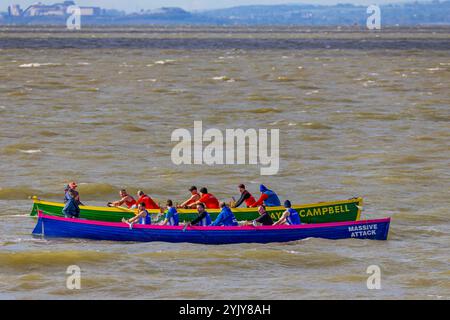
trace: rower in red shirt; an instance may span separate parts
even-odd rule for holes
[[[144,203],[145,205],[145,209],[159,209],[159,206],[154,202],[150,196],[146,195],[143,191],[139,190],[137,194],[139,198],[138,199],[136,202],[136,205],[139,205],[139,203]]]
[[[203,187],[200,190],[200,199],[189,206],[191,208],[195,207],[200,203],[204,203],[207,209],[218,209],[219,207],[219,202],[217,198],[212,194],[208,193],[207,188]]]
[[[197,190],[197,188],[196,186],[192,186],[188,189],[191,193],[191,197],[178,206],[180,208],[189,208],[189,207],[200,199],[200,195]]]
[[[255,198],[247,191],[244,184],[239,184],[239,186],[238,187],[241,194],[240,198],[239,199],[234,205],[234,207],[239,207],[244,201],[247,207],[252,207],[256,202]]]
[[[107,206],[108,205],[110,207],[118,207],[124,205],[125,205],[130,209],[136,207],[136,202],[134,198],[128,194],[126,190],[124,189],[123,189],[119,191],[120,196],[120,200],[113,202],[108,202]]]

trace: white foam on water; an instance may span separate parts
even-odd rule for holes
[[[150,78],[152,79],[138,79],[137,82],[155,82],[158,80],[156,79]]]
[[[301,253],[296,251],[290,250],[282,250],[285,252],[291,254],[299,254]]]
[[[54,63],[30,63],[28,64],[23,64],[18,67],[23,68],[32,68],[44,66],[59,66],[62,64]]]
[[[215,76],[217,77],[213,77],[212,79],[218,81],[225,81],[234,80],[226,76]]]
[[[24,150],[20,149],[19,151],[23,153],[32,154],[36,153],[40,153],[43,152],[39,149],[34,149]]]
[[[175,62],[175,60],[170,59],[166,59],[164,60],[159,60],[154,62],[154,64],[162,65],[169,64]]]

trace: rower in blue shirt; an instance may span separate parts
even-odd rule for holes
[[[220,204],[221,210],[215,221],[210,225],[213,226],[237,226],[239,225],[236,218],[231,210],[226,204],[225,202],[221,202]]]
[[[279,199],[276,193],[268,188],[262,184],[261,183],[260,188],[261,195],[260,197],[256,202],[251,205],[251,207],[257,207],[263,204],[268,207],[273,206],[280,206],[281,204]]]
[[[301,223],[300,217],[298,212],[295,209],[291,208],[291,202],[287,199],[284,203],[286,210],[278,221],[273,224],[276,225],[287,223],[289,225],[300,225]]]
[[[177,211],[175,207],[173,207],[173,203],[172,200],[168,199],[166,203],[167,208],[165,212],[165,218],[163,222],[160,224],[164,225],[177,226],[179,225],[179,216]]]
[[[209,214],[206,210],[206,207],[204,203],[198,203],[197,206],[198,216],[192,221],[187,223],[186,226],[192,225],[201,226],[207,226],[211,224],[211,219]]]
[[[124,218],[122,218],[122,222],[127,223],[132,229],[132,225],[136,223],[144,225],[151,225],[151,217],[145,207],[145,203],[141,202],[138,206],[138,214],[131,218],[127,220]]]

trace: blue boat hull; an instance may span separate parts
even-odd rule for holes
[[[183,227],[179,227],[152,225],[150,226],[136,225],[131,229],[126,224],[77,219],[70,219],[39,214],[37,225],[33,231],[33,235],[42,235],[46,237],[79,238],[97,240],[122,241],[149,242],[157,241],[162,242],[184,242],[204,244],[262,243],[294,241],[312,237],[331,239],[339,239],[354,238],[363,239],[386,240],[389,228],[390,218],[374,220],[357,221],[294,226],[226,227],[189,227],[183,231]]]

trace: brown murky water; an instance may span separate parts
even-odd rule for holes
[[[280,298],[284,299],[325,298],[449,299],[450,185],[450,29],[386,30],[378,33],[345,30],[280,28],[244,29],[167,28],[86,30],[77,34],[29,28],[4,29],[0,30],[0,229],[0,298],[193,298]],[[285,244],[212,246],[158,243],[141,244],[37,239],[30,235],[36,220],[27,216],[31,205],[27,197],[36,194],[45,199],[61,199],[63,185],[72,178],[79,183],[84,203],[101,205],[116,198],[118,188],[143,189],[160,201],[170,198],[178,201],[184,198],[190,185],[206,186],[222,200],[237,195],[236,184],[244,182],[255,195],[259,184],[263,182],[278,192],[281,198],[303,203],[362,196],[366,199],[363,218],[392,217],[390,239],[385,242],[354,240],[335,241],[312,239]],[[204,128],[255,128],[280,129],[280,172],[275,176],[262,176],[256,165],[196,166],[176,166],[170,161],[172,131],[178,128],[192,129],[194,120],[202,120]],[[82,290],[66,290],[66,267],[73,264],[80,265],[82,272]],[[368,290],[366,268],[374,263],[382,269],[382,290]]]

